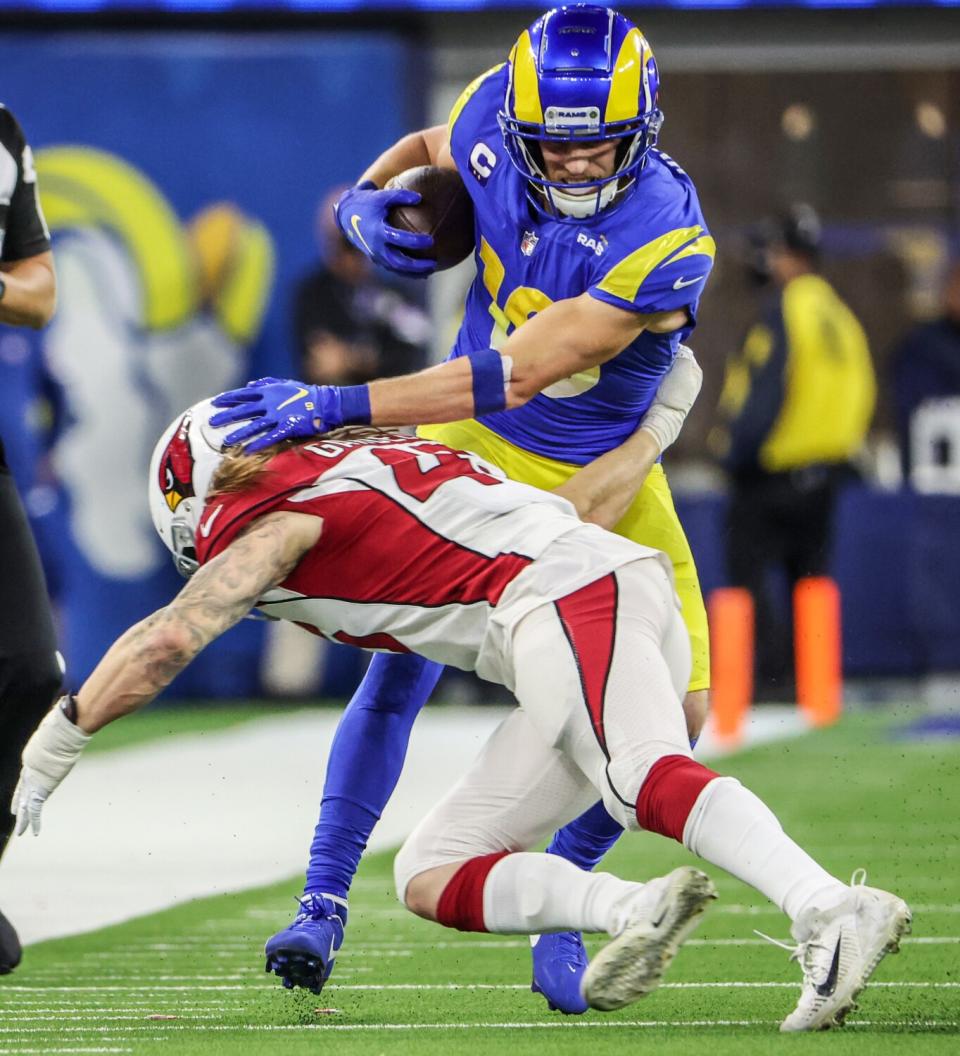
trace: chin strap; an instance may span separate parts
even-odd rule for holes
[[[566,192],[555,187],[550,187],[546,189],[550,202],[556,210],[564,215],[581,219],[585,219],[595,216],[612,202],[617,193],[618,181],[612,180],[596,192],[585,194],[577,194]]]

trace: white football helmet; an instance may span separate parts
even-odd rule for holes
[[[196,404],[178,416],[166,429],[154,449],[149,470],[148,499],[153,524],[164,543],[172,553],[177,570],[187,579],[197,570],[195,534],[211,481],[225,450],[224,435],[234,427],[212,428],[208,420],[217,410],[208,399]]]

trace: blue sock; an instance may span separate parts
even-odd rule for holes
[[[592,870],[625,830],[610,816],[601,800],[558,831],[547,848],[547,853],[556,854],[585,870]]]
[[[369,837],[400,776],[413,723],[437,682],[444,666],[413,655],[375,654],[361,683],[342,716],[331,747],[320,814],[311,846],[304,893],[325,893],[345,898]]]

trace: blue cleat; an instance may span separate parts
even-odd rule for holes
[[[292,924],[269,939],[265,946],[266,972],[275,972],[281,979],[285,988],[303,987],[318,995],[333,970],[336,954],[342,945],[348,912],[347,901],[333,895],[311,894],[298,899],[300,910]]]
[[[577,1015],[584,1013],[589,1007],[581,992],[581,981],[588,965],[588,960],[580,932],[562,932],[531,937],[533,971],[532,992],[543,994],[551,1011]]]

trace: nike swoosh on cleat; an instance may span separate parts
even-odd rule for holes
[[[699,282],[703,280],[706,276],[699,276],[685,281],[682,277],[676,280],[673,285],[673,290],[679,290],[685,287]]]
[[[368,253],[372,252],[359,229],[359,222],[361,218],[359,214],[354,214],[350,220],[350,225],[357,237],[366,249]]]
[[[838,940],[835,948],[831,965],[826,980],[821,984],[816,985],[815,989],[818,995],[822,997],[829,997],[835,992],[836,988],[839,968],[840,948],[842,935]]]
[[[277,410],[282,409],[288,405],[308,395],[308,389],[304,387],[300,387],[296,393],[278,405]]]

